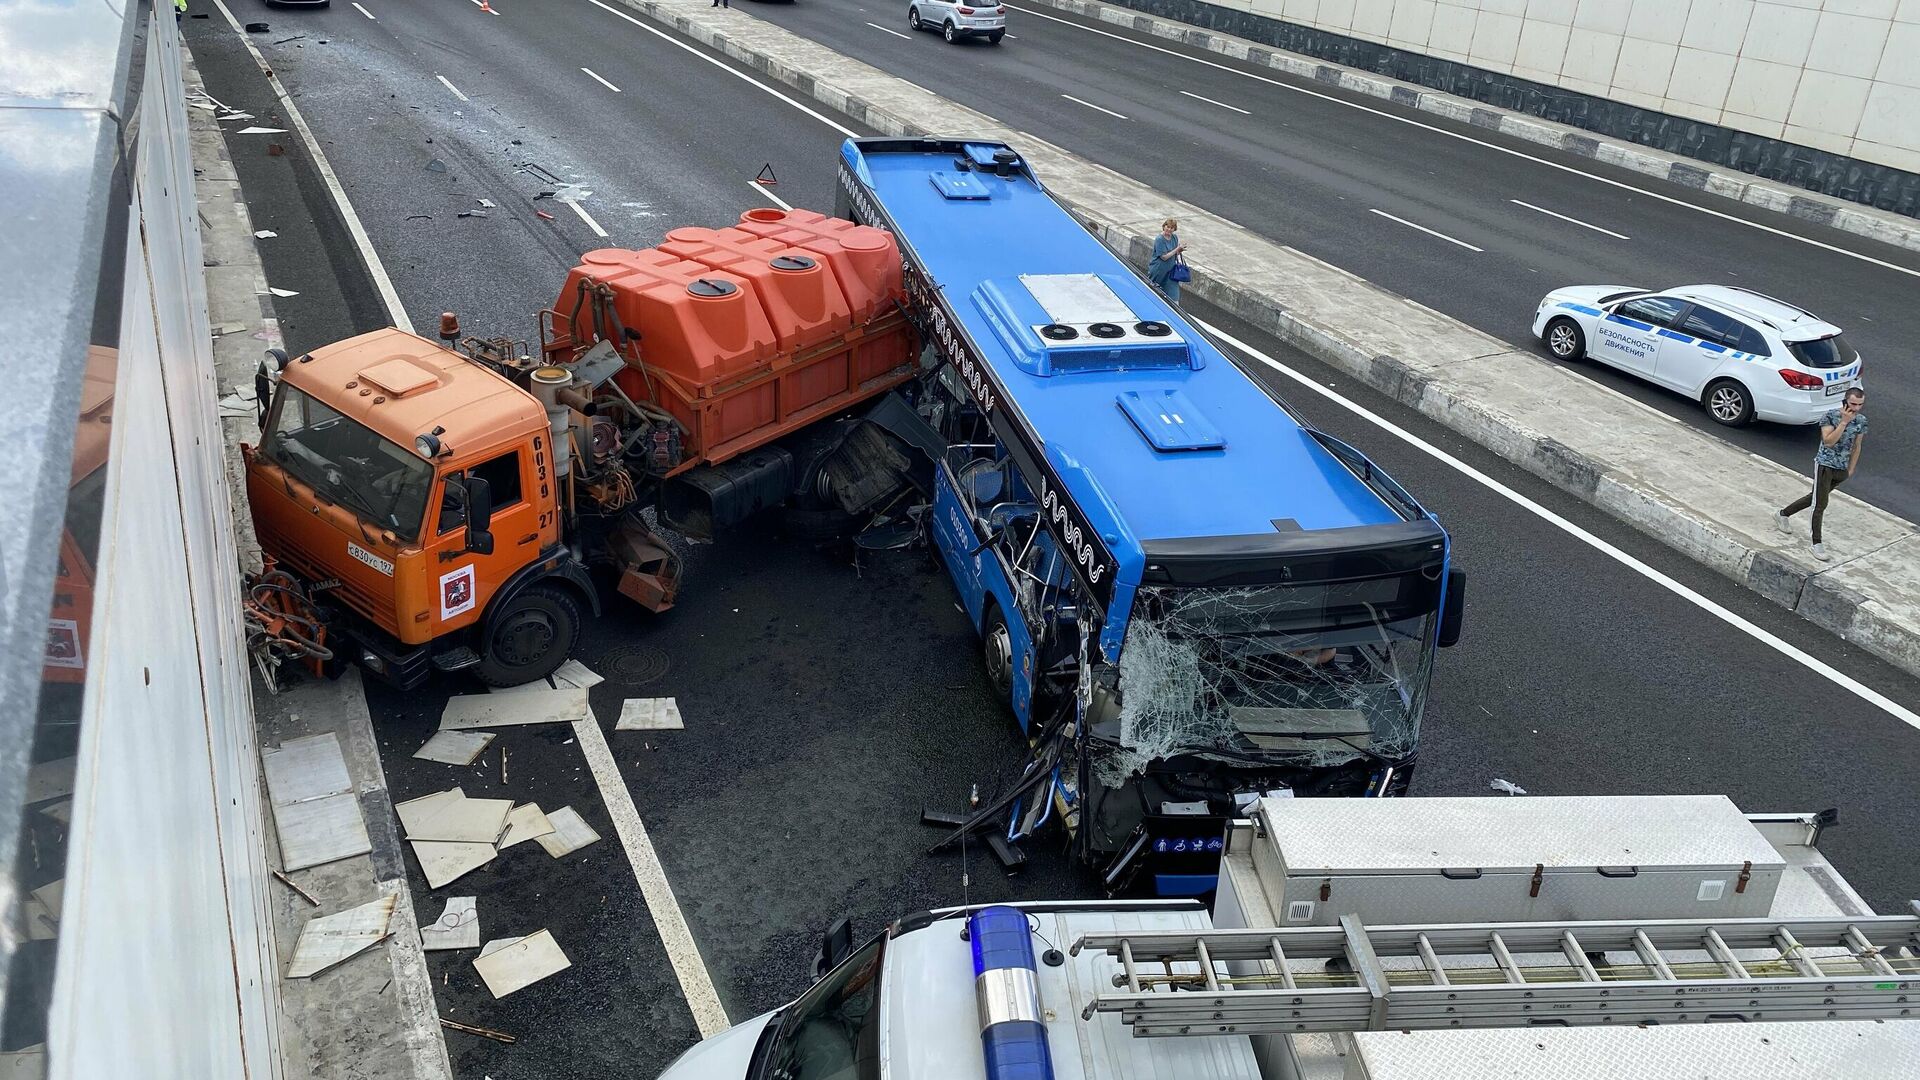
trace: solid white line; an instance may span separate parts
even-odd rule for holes
[[[1599,175],[1416,120],[1208,60],[1191,56],[1166,48],[1014,5],[1006,5],[1027,15],[1048,20],[1254,80],[1422,129],[1617,188],[1653,198],[1911,276],[1920,278],[1920,270],[1912,269],[1671,196]]]
[[[869,21],[865,24],[883,32],[905,40],[911,40],[910,36]]]
[[[616,86],[589,68],[583,67],[579,69],[613,92],[617,93],[621,92],[620,88]]]
[[[672,44],[783,101],[800,111],[812,117],[849,138],[859,137],[856,132],[776,89],[683,42],[643,22],[638,18],[618,10],[601,0],[587,0],[592,4]]]
[[[775,194],[769,189],[758,183],[750,181],[748,186],[757,194],[763,198],[769,200],[781,208],[790,211],[795,208]]]
[[[1916,729],[1920,729],[1920,715],[1835,669],[1811,655],[1613,545],[1437,447],[1325,387],[1221,329],[1189,315],[1190,320],[1211,335],[1439,461],[1766,646]]]
[[[566,203],[597,236],[604,238],[609,236],[608,232],[586,211],[579,201],[569,200]]]
[[[1213,99],[1182,90],[1182,95],[1245,115],[1252,115],[1250,111]]]
[[[1061,97],[1108,115],[1124,120],[1130,119],[1124,115],[1068,94],[1060,94]]]
[[[377,21],[374,15],[367,9],[357,2],[351,4],[367,18],[371,20]]]
[[[1607,235],[1623,240],[1630,240],[1630,237],[1544,208],[1518,199],[1509,199],[1512,203],[1561,220]]]
[[[436,75],[435,77],[462,102],[466,102],[470,99],[449,81],[444,75]]]
[[[393,326],[410,333],[414,329],[395,288],[359,219],[313,133],[292,100],[289,93],[223,0],[213,0],[233,30],[238,36],[275,93],[285,115],[304,142],[307,152],[329,193],[374,283]]]
[[[1434,230],[1377,209],[1370,209],[1369,212],[1478,253],[1483,253],[1483,249]]]
[[[496,9],[491,7],[490,2],[483,7],[483,0],[469,0],[477,7],[481,7],[488,13],[494,15],[498,15],[501,13]]]
[[[710,1037],[728,1029],[731,1025],[660,861],[595,716],[574,721],[572,727],[619,838],[630,861],[637,882],[702,1037]]]

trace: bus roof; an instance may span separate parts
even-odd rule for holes
[[[956,170],[955,143],[874,140],[850,143],[847,154],[894,225],[901,244],[938,285],[964,330],[1005,388],[1018,414],[1040,443],[1083,465],[1088,474],[1067,474],[1063,482],[1082,505],[1110,502],[1137,541],[1240,536],[1372,526],[1409,520],[1345,464],[1081,225],[1021,165],[1000,178],[989,163],[999,144],[966,144],[971,169]],[[1127,320],[1165,323],[1191,352],[1185,363],[1165,363],[1165,351],[1143,364],[1077,365],[1039,358],[1023,343],[1034,322],[1068,322],[1059,313],[1075,307],[1125,328]],[[1087,475],[1095,478],[1100,492],[1087,491]]]

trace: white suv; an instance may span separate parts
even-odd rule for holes
[[[978,5],[952,2],[948,0],[909,0],[908,21],[912,30],[932,29],[940,31],[947,42],[953,43],[964,37],[985,37],[990,43],[997,44],[1004,38],[1006,25],[1005,8],[997,3]]]
[[[1862,361],[1837,328],[1801,309],[1747,289],[1700,284],[1656,293],[1625,286],[1572,286],[1549,293],[1539,305],[1531,327],[1554,357],[1568,361],[1591,357],[1700,401],[1715,422],[1740,427],[1757,418],[1787,424],[1814,424],[1836,404],[1847,389],[1860,384]]]

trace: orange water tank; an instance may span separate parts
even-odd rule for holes
[[[733,228],[717,230],[699,227],[683,227],[670,232],[657,250],[687,261],[697,262],[750,280],[783,352],[798,352],[845,333],[853,323],[845,292],[832,265],[802,249]]]
[[[739,230],[810,252],[828,262],[847,291],[850,309],[858,322],[870,319],[904,297],[901,259],[893,236],[883,230],[799,208],[788,210],[761,208],[743,212]]]
[[[687,261],[658,250],[599,249],[583,254],[581,265],[571,271],[556,310],[572,316],[578,283],[587,277],[611,288],[615,310],[624,329],[640,333],[646,365],[667,373],[693,387],[721,381],[765,365],[779,351],[776,335],[750,281],[700,262]],[[593,304],[580,304],[573,329],[575,340],[586,341],[615,332],[609,326],[591,327]]]

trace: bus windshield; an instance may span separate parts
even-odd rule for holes
[[[328,501],[350,509],[378,528],[388,529],[408,543],[417,539],[434,473],[429,463],[293,386],[282,383],[277,406],[262,441],[261,452]]]
[[[1153,760],[1184,752],[1331,766],[1368,756],[1397,760],[1414,749],[1433,662],[1438,585],[1417,575],[1328,584],[1190,588],[1143,587],[1128,626],[1119,664],[1121,754],[1113,765],[1137,772]]]

